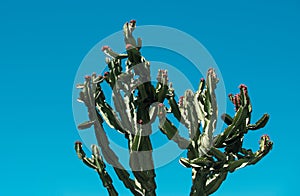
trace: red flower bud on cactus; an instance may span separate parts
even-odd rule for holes
[[[138,122],[138,124],[143,124],[143,120],[141,118]]]
[[[247,86],[243,84],[242,83],[239,87],[239,88],[244,90],[246,94],[247,92]]]
[[[79,141],[76,141],[75,144],[77,145],[81,145],[83,144]]]
[[[159,107],[163,107],[163,103],[159,103],[158,105]]]
[[[234,105],[238,108],[240,105],[240,95],[238,94],[237,93],[234,97]]]
[[[101,50],[104,51],[105,50],[109,50],[110,48],[110,47],[106,45],[107,46],[102,46]]]
[[[133,46],[130,44],[126,44],[126,50],[131,49]]]
[[[204,82],[206,80],[203,78],[201,78],[201,82]]]
[[[105,72],[104,74],[104,78],[105,77],[109,75],[109,72]]]
[[[136,22],[137,21],[133,19],[129,21],[131,22],[129,23],[131,23],[135,24]]]
[[[261,136],[261,139],[265,139],[270,140],[270,139],[269,135],[265,134]]]
[[[85,78],[87,80],[89,80],[91,77],[88,75],[86,75]]]
[[[184,96],[180,96],[179,101],[179,105],[182,106],[183,104],[183,102]]]

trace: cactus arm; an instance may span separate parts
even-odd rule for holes
[[[179,135],[179,131],[174,125],[167,117],[166,119],[166,112],[164,106],[163,108],[163,104],[160,104],[159,107],[158,111],[159,123],[159,128],[163,134],[165,134],[169,140],[173,140],[176,144],[177,142],[178,147],[182,149],[186,149],[189,145],[190,142],[184,138]]]
[[[129,119],[130,119],[130,117],[126,112],[126,105],[120,93],[121,92],[114,91],[112,97],[113,95],[113,99],[116,110],[118,113],[120,117],[121,122],[124,128],[124,129],[129,130],[131,129],[131,123]]]
[[[202,79],[201,77],[200,82],[198,86],[197,93],[196,91],[197,97],[198,99],[199,97],[203,91],[205,87],[205,81],[203,77]]]
[[[245,107],[240,107],[236,113],[233,119],[233,120],[232,124],[227,127],[221,134],[217,136],[214,142],[214,146],[217,147],[218,147],[222,146],[225,141],[230,135],[234,135],[236,132],[240,124],[243,123],[243,122],[247,116],[247,108]]]
[[[168,90],[168,74],[167,70],[158,70],[158,74],[156,79],[157,79],[158,82],[156,88],[157,101],[160,103],[163,103],[165,98],[167,98]]]
[[[232,172],[236,171],[236,170],[244,167],[248,165],[250,160],[249,158],[245,157],[246,158],[241,158],[237,160],[233,161],[230,161],[228,165],[227,170],[232,173]]]
[[[105,169],[106,166],[101,157],[100,154],[98,147],[96,145],[92,145],[92,151],[93,155],[92,156],[94,161],[97,168],[96,170],[99,176],[103,183],[103,185],[108,191],[110,196],[117,196],[118,194],[114,187],[112,183],[113,183],[112,179],[111,178]]]
[[[108,56],[115,59],[123,59],[128,57],[128,55],[126,54],[120,54],[115,52],[108,46],[103,46],[101,50]]]
[[[174,97],[172,96],[168,98],[168,102],[170,106],[171,110],[171,112],[178,121],[181,122],[183,120],[181,114],[181,113],[178,106],[177,102],[176,102]]]
[[[234,160],[229,162],[228,171],[232,172],[236,170],[244,167],[249,165],[253,165],[257,163],[259,161],[265,156],[269,153],[273,146],[273,142],[271,141],[270,140],[269,136],[265,135],[264,134],[261,138],[260,143],[260,149],[254,153],[244,153],[247,155],[243,156],[237,160]]]
[[[123,26],[124,39],[125,43],[125,44],[129,44],[133,46],[133,47],[137,47],[137,45],[136,41],[133,36],[132,34],[135,29],[136,25],[136,21],[134,20],[129,21],[131,22],[126,22]],[[140,48],[141,46],[141,40],[138,40],[138,44]]]
[[[101,115],[108,125],[112,128],[117,130],[121,133],[126,134],[124,133],[129,133],[123,127],[121,122],[118,118],[117,114],[116,113],[111,107],[110,105],[105,102],[106,103],[99,105],[101,104],[96,103],[96,108],[101,114]]]
[[[204,87],[203,88],[204,82],[203,78],[200,82],[199,88],[194,97],[194,104],[196,112],[198,116],[198,120],[201,124],[203,128],[203,132],[198,138],[197,145],[198,143],[198,152],[200,157],[207,154],[208,150],[209,151],[213,144],[213,133],[215,130],[217,118],[217,114],[218,112],[216,104],[216,99],[215,92],[216,84],[218,80],[215,73],[213,69],[209,69],[207,76],[206,89],[207,90],[203,91]],[[205,95],[204,104],[205,102],[204,107],[199,103],[198,99],[200,92],[203,92]]]
[[[231,125],[233,121],[233,119],[230,115],[225,113],[226,114],[222,114],[221,119],[226,123],[224,124]]]
[[[173,140],[176,144],[177,142],[178,147],[182,149],[186,149],[189,145],[190,142],[184,138],[179,135],[179,131],[177,129],[169,120],[170,119],[165,119],[165,120],[162,126],[161,124],[159,127],[162,133],[166,135],[169,140]]]
[[[211,167],[213,163],[213,162],[205,157],[199,157],[191,160],[184,158],[180,158],[180,163],[185,166],[188,167],[196,168]]]
[[[82,143],[80,142],[76,142],[75,145],[75,150],[79,159],[83,161],[84,164],[93,169],[97,169],[97,167],[94,163],[92,159],[86,157],[86,155],[82,148]]]
[[[264,151],[262,152],[257,152],[253,158],[249,161],[248,165],[254,165],[255,164],[263,158],[263,157],[267,155],[269,151]]]
[[[75,149],[78,156],[86,165],[94,169],[98,174],[103,184],[103,185],[107,190],[110,196],[117,196],[118,194],[112,183],[113,182],[111,178],[105,169],[106,166],[105,165],[100,156],[98,148],[94,145],[92,146],[93,152],[92,158],[87,158],[85,152],[83,151],[81,142],[76,142],[75,145]]]
[[[210,106],[206,112],[209,114],[212,119],[212,121],[217,121],[216,120],[218,112],[216,98],[215,92],[216,86],[218,82],[219,79],[218,79],[214,70],[212,68],[208,70],[207,79],[207,91],[206,100],[205,98],[206,104],[204,105]],[[214,123],[213,123],[215,127],[215,122]]]
[[[127,188],[135,195],[137,195],[142,196],[143,191],[135,182],[135,181],[129,178],[129,174],[122,165],[119,161],[117,156],[109,146],[109,142],[107,137],[101,124],[99,123],[95,123],[97,124],[93,127],[95,128],[95,133],[98,144],[101,148],[102,153],[105,159],[109,164],[113,166],[116,173],[119,179],[122,181],[126,188]],[[100,118],[102,116],[98,115],[99,119]]]
[[[138,37],[137,40],[137,47],[139,51],[142,47],[142,39]]]
[[[259,161],[270,152],[270,151],[273,147],[273,143],[270,139],[268,135],[263,135],[260,140],[260,149],[254,153],[253,157],[249,163],[250,164],[255,164]]]
[[[145,195],[155,195],[156,184],[155,179],[156,175],[154,169],[154,164],[152,156],[152,151],[146,149],[149,149],[149,145],[151,147],[150,137],[141,136],[141,141],[143,145],[141,145],[139,151],[135,151],[131,150],[130,153],[130,166],[133,173],[137,181],[140,185],[141,187],[144,191]]]
[[[247,125],[247,128],[250,130],[257,130],[261,128],[265,127],[265,126],[267,123],[270,117],[268,114],[264,114],[255,124],[251,124]]]
[[[110,127],[117,130],[121,133],[126,134],[128,134],[128,130],[125,130],[120,120],[117,115],[117,114],[112,108],[105,100],[105,97],[101,87],[99,83],[96,89],[95,87],[95,95],[99,95],[95,97],[95,105],[98,112],[100,112],[103,118]],[[119,92],[115,91],[114,90],[114,94],[118,95],[117,93]],[[117,104],[121,104],[120,102],[116,102]],[[124,120],[124,115],[122,116],[121,114],[121,116]],[[124,124],[128,126],[128,121],[127,124]],[[116,107],[119,109],[120,109],[120,107]]]
[[[110,148],[109,146],[109,142],[101,124],[98,124],[98,130],[100,130],[96,132],[96,136],[99,145],[99,143],[103,144],[101,149],[105,149],[107,150],[103,151],[107,161],[112,165],[116,165],[114,169],[119,179],[122,181],[126,188],[127,188],[135,195],[142,196],[144,195],[144,191],[141,187],[139,182],[131,179],[129,174],[118,161],[118,157],[115,154]],[[136,117],[135,117],[133,112],[131,112],[134,107],[133,104],[131,97],[132,95],[125,93],[124,102],[120,102],[120,103],[125,105],[127,111],[124,115],[124,119],[125,118],[127,117],[129,121],[131,130],[135,132],[135,121]],[[97,113],[98,114],[99,122],[103,121],[101,116]],[[130,133],[127,137],[130,142],[132,137]],[[129,119],[134,119],[130,121]],[[118,95],[120,94],[115,94]]]
[[[100,86],[98,86],[98,92],[96,93],[92,92],[91,85],[88,81],[89,81],[89,77],[86,77],[86,81],[84,87],[80,93],[81,100],[86,106],[88,110],[88,114],[90,121],[94,121],[94,128],[97,141],[98,144],[101,149],[103,156],[108,163],[113,166],[116,173],[118,177],[129,190],[135,195],[143,196],[143,190],[137,186],[134,180],[130,179],[129,174],[124,168],[119,161],[117,156],[109,146],[109,142],[105,132],[102,125],[103,121],[102,117],[100,115],[93,106],[95,103],[95,99],[90,95],[95,94],[98,103],[104,103],[105,96],[101,90]]]
[[[129,178],[129,174],[122,165],[119,161],[117,156],[114,152],[109,146],[109,142],[107,137],[102,126],[99,122],[100,122],[100,120],[96,121],[96,122],[94,126],[96,138],[99,146],[100,146],[103,156],[108,163],[113,166],[116,173],[119,179],[122,181],[126,188],[127,188],[135,195],[142,196],[143,191],[135,182],[135,181]],[[101,118],[100,114],[99,116],[98,114],[98,118]]]
[[[183,99],[183,107],[184,119],[186,122],[189,133],[189,137],[191,142],[191,149],[188,153],[189,159],[193,159],[199,157],[199,153],[197,150],[199,146],[197,145],[199,144],[197,140],[199,139],[200,133],[200,129],[199,131],[200,126],[197,115],[195,115],[196,111],[195,112],[194,99],[194,95],[192,91],[190,90],[186,90]]]
[[[78,125],[78,129],[81,130],[90,128],[94,123],[94,121],[87,121]]]

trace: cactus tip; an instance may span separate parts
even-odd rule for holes
[[[126,44],[126,50],[133,48],[132,47],[132,45],[130,44]]]
[[[104,75],[104,76],[108,76],[109,72],[105,72]]]
[[[270,139],[269,135],[265,134],[261,136],[261,140],[262,139],[270,140]]]
[[[247,89],[247,86],[244,84],[240,84],[239,88],[242,89]]]
[[[135,24],[136,22],[137,21],[133,19],[129,21],[131,22],[129,23],[131,23]]]
[[[163,103],[159,103],[158,105],[159,107],[163,107]]]
[[[110,47],[106,45],[107,46],[102,46],[101,50],[104,51],[110,49]]]

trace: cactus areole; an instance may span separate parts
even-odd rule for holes
[[[223,114],[221,119],[229,126],[217,136],[214,133],[218,116],[218,110],[215,91],[219,80],[213,68],[207,71],[206,79],[201,78],[197,91],[186,90],[183,96],[176,101],[175,90],[169,81],[167,70],[158,70],[156,86],[151,82],[150,73],[150,64],[141,54],[142,40],[134,38],[132,33],[136,27],[136,20],[125,23],[123,27],[126,53],[117,53],[108,46],[104,46],[100,49],[107,55],[106,62],[109,71],[102,76],[95,73],[85,76],[83,84],[77,84],[79,94],[78,101],[84,103],[87,109],[89,120],[77,126],[80,130],[93,127],[98,144],[92,146],[91,158],[87,157],[82,147],[82,143],[77,141],[75,145],[76,153],[83,163],[97,172],[103,185],[111,196],[119,195],[110,176],[106,170],[106,164],[111,164],[118,178],[133,195],[142,196],[152,196],[156,194],[155,170],[152,153],[152,146],[150,136],[153,122],[158,119],[159,123],[159,130],[170,140],[176,143],[179,148],[187,150],[187,156],[180,158],[179,162],[185,167],[192,168],[192,186],[190,192],[190,196],[206,196],[215,192],[226,178],[228,174],[246,166],[255,164],[268,154],[273,144],[268,135],[262,135],[259,144],[259,148],[255,153],[250,149],[244,149],[243,144],[244,138],[248,131],[257,130],[264,127],[269,119],[269,115],[265,114],[255,123],[251,125],[251,118],[252,108],[247,87],[243,85],[239,85],[239,91],[236,95],[230,94],[229,99],[233,104],[236,112],[234,116]],[[134,179],[130,178],[130,173],[121,164],[117,155],[112,149],[104,128],[104,123],[124,135],[128,141],[129,163]],[[115,110],[107,102],[101,85],[106,82],[111,88]],[[169,115],[173,115],[172,120],[176,120],[188,130],[188,138],[182,137],[177,127],[173,124]],[[126,66],[121,66],[123,60]]]

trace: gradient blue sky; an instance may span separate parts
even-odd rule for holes
[[[275,143],[273,151],[259,163],[231,174],[214,195],[259,195],[270,196],[297,195],[298,191],[299,162],[298,139],[300,135],[297,126],[299,119],[298,108],[299,93],[300,39],[300,3],[295,0],[237,1],[166,1],[94,1],[36,1],[2,1],[0,5],[0,70],[1,94],[0,98],[1,110],[1,140],[0,144],[1,154],[0,170],[1,172],[0,195],[6,196],[13,195],[56,195],[60,196],[99,195],[106,195],[106,191],[101,184],[96,173],[84,166],[78,159],[73,149],[74,141],[80,139],[72,115],[72,91],[75,74],[83,58],[92,47],[103,38],[121,29],[123,23],[133,18],[137,20],[139,25],[163,25],[173,27],[192,35],[208,49],[221,69],[227,92],[237,92],[237,87],[241,82],[248,85],[254,109],[253,121],[267,111],[271,116],[270,122],[265,129],[248,135],[248,142],[256,150],[259,136],[267,132]],[[190,170],[183,168],[176,160],[168,165],[157,170],[158,195],[188,195],[190,187]],[[114,182],[121,195],[128,195],[128,191],[115,179]]]

